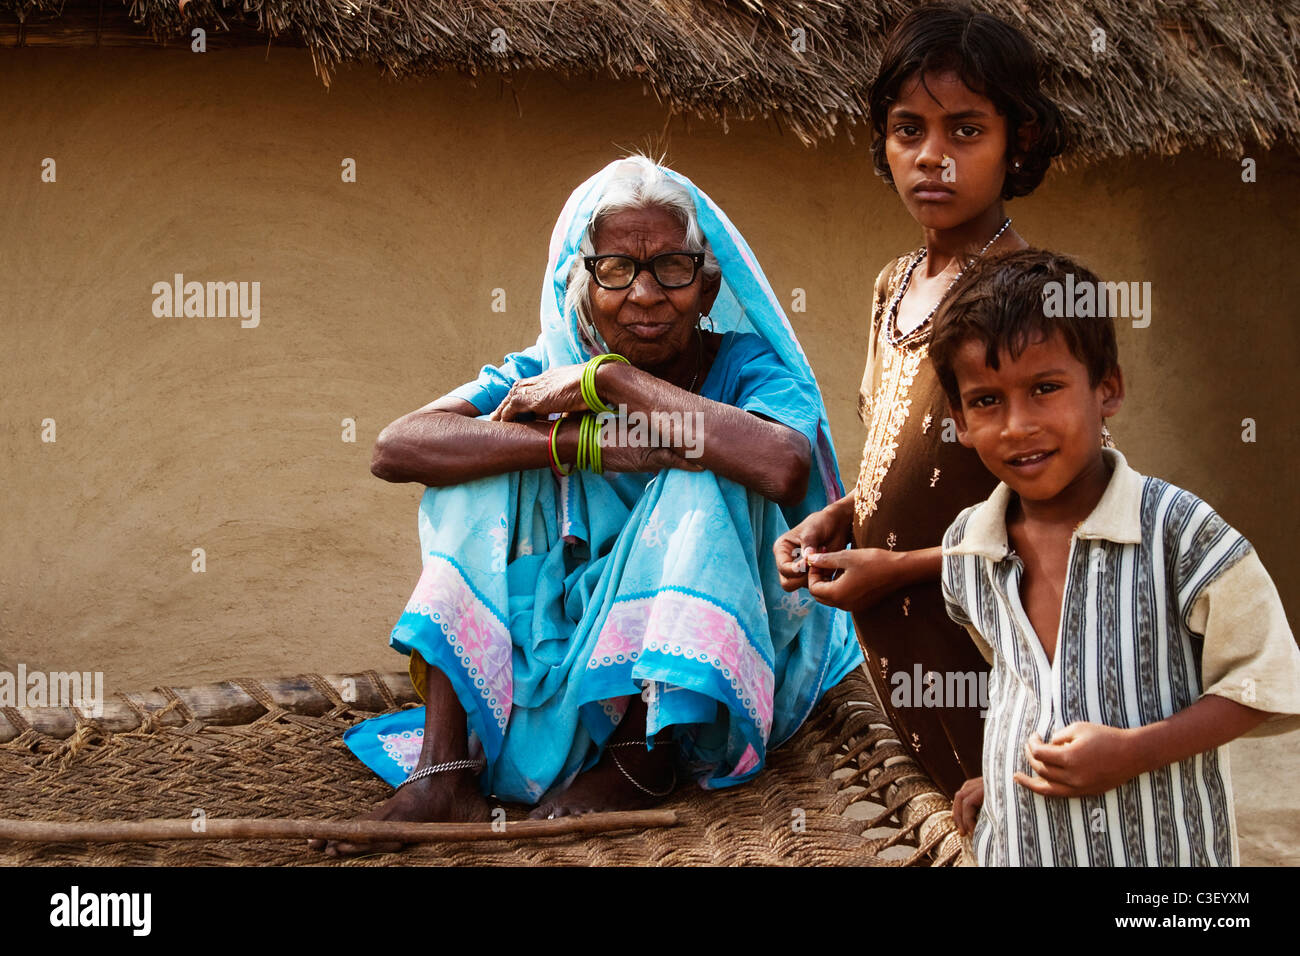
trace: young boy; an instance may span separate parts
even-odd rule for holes
[[[1096,276],[1064,257],[1031,248],[977,263],[958,283],[936,322],[929,354],[950,402],[958,437],[1001,482],[987,500],[962,511],[944,535],[942,587],[949,615],[967,629],[992,668],[981,777],[965,783],[954,800],[954,814],[963,835],[974,825],[973,846],[979,865],[1230,865],[1239,862],[1226,743],[1241,734],[1290,731],[1300,710],[1300,655],[1274,585],[1249,542],[1192,493],[1130,469],[1121,453],[1102,445],[1103,420],[1119,411],[1124,394],[1112,318],[1061,315],[1075,310],[1045,307],[1062,288],[1097,282]]]

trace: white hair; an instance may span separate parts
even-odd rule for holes
[[[580,242],[579,253],[566,279],[565,314],[576,313],[579,332],[584,344],[595,352],[609,351],[591,319],[589,276],[582,257],[595,254],[595,234],[601,223],[610,216],[621,212],[651,208],[662,208],[673,214],[685,228],[685,251],[703,252],[706,257],[700,273],[706,278],[720,275],[720,267],[700,227],[693,200],[687,188],[664,174],[663,170],[647,156],[637,153],[630,156],[619,165],[598,202]]]

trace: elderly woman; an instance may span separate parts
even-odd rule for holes
[[[372,471],[385,480],[426,484],[418,518],[424,571],[389,643],[410,657],[410,674],[426,706],[365,720],[345,735],[354,754],[399,790],[369,818],[411,820],[486,820],[486,796],[535,805],[534,817],[648,806],[670,793],[682,774],[711,789],[742,783],[762,770],[768,750],[792,736],[822,694],[861,660],[847,614],[782,589],[772,545],[785,530],[842,495],[824,407],[811,370],[753,254],[725,215],[685,177],[636,156],[611,164],[572,193],[552,234],[537,344],[384,429],[376,445]],[[331,854],[377,847],[329,844]]]

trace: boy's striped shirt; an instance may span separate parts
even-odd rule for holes
[[[1274,586],[1248,541],[1194,494],[1130,469],[1121,453],[1106,449],[1113,472],[1103,499],[1073,534],[1056,652],[1051,664],[1023,609],[1019,587],[1024,563],[1009,547],[1004,518],[1013,492],[1001,483],[987,501],[963,511],[945,534],[942,582],[949,615],[967,628],[991,665],[983,760],[985,797],[972,842],[980,865],[1235,865],[1238,853],[1227,745],[1144,774],[1103,795],[1075,798],[1044,797],[1012,781],[1014,771],[1030,774],[1024,746],[1035,731],[1044,739],[1077,720],[1125,728],[1158,722],[1193,704],[1203,693],[1215,693],[1257,709],[1283,715],[1300,713],[1300,656]],[[1277,733],[1296,725],[1297,721],[1274,718],[1254,733]]]

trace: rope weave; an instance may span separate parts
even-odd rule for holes
[[[390,865],[394,863],[474,865],[952,865],[961,849],[948,802],[904,751],[884,716],[866,677],[857,671],[828,693],[794,739],[769,755],[768,766],[754,781],[739,787],[708,792],[686,783],[660,805],[679,811],[678,827],[580,837],[437,844],[344,860],[331,859],[290,842],[235,840],[141,844],[45,844],[0,842],[0,864],[167,865]],[[373,807],[393,792],[345,749],[341,732],[379,710],[360,709],[367,700],[393,711],[418,701],[406,675],[369,672],[342,679],[311,675],[279,681],[235,680],[223,686],[246,693],[264,712],[245,723],[219,726],[195,711],[204,688],[155,688],[167,704],[152,711],[133,697],[119,696],[140,718],[135,730],[112,733],[99,721],[81,718],[67,741],[38,732],[21,714],[3,711],[19,735],[0,746],[0,816],[11,819],[104,820],[259,817],[349,819]],[[337,690],[339,680],[355,681],[358,703],[348,704]],[[529,807],[506,805],[507,819],[524,819]]]

